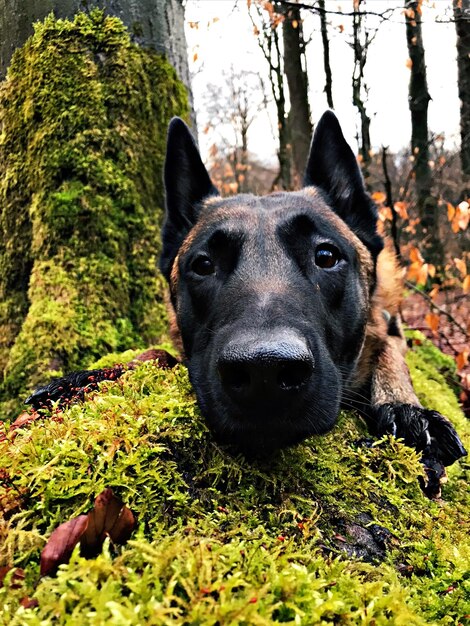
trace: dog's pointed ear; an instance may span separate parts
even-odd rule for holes
[[[183,241],[197,220],[200,204],[206,197],[218,194],[201,159],[198,148],[188,127],[180,118],[175,117],[171,120],[168,131],[166,158],[164,170],[164,180],[166,199],[166,217],[162,232],[162,253],[160,261],[160,268],[165,277],[169,280],[173,262]]]
[[[333,111],[326,111],[318,123],[313,138],[304,179],[304,186],[316,186],[325,192],[330,205],[336,213],[340,216],[365,244],[375,257],[383,247],[383,241],[376,231],[378,214],[376,206],[365,189],[363,179],[356,159],[350,147],[344,137],[339,123]]]

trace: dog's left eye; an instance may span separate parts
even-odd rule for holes
[[[215,272],[215,268],[214,264],[210,258],[206,255],[200,255],[192,262],[191,267],[192,271],[197,274],[201,276],[205,276],[213,274]]]
[[[316,248],[315,253],[315,264],[319,267],[324,269],[328,269],[336,266],[341,258],[341,255],[338,249],[334,246],[330,244],[321,244]]]

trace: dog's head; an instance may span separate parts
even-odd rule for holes
[[[297,192],[278,192],[262,197],[242,195],[221,199],[211,181],[187,126],[177,118],[170,123],[165,171],[167,210],[160,267],[170,286],[170,292],[190,374],[202,412],[219,440],[233,444],[246,452],[267,451],[297,442],[309,435],[328,431],[336,420],[343,389],[354,369],[361,351],[375,276],[375,260],[383,244],[376,231],[376,208],[367,194],[354,156],[333,113],[326,112],[317,126],[306,170],[304,190]]]

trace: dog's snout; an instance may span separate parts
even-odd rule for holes
[[[256,403],[260,402],[269,404],[289,399],[292,392],[299,391],[310,380],[314,367],[314,360],[312,354],[303,340],[294,335],[282,337],[271,337],[266,340],[245,338],[236,342],[232,342],[224,348],[219,357],[217,365],[222,385],[225,391],[235,402]]]

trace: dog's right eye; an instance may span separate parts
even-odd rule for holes
[[[200,255],[194,259],[191,265],[191,270],[195,273],[201,276],[207,276],[213,274],[215,271],[215,267],[212,261],[209,256],[205,255]]]
[[[318,246],[315,252],[315,264],[319,267],[323,269],[329,269],[337,265],[341,257],[339,250],[334,246],[330,244],[326,243]]]

